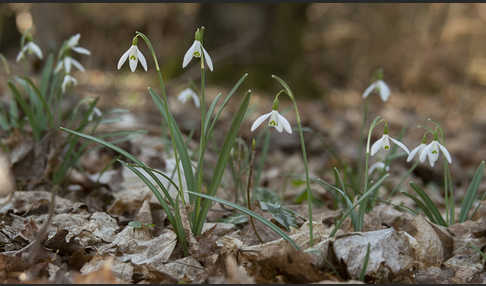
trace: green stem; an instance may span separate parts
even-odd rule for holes
[[[161,90],[162,98],[164,102],[164,107],[167,114],[169,114],[168,107],[168,102],[165,85],[161,71],[159,65],[156,54],[150,41],[147,36],[142,33],[137,31],[135,37],[141,37],[148,46],[153,58],[155,64]],[[180,173],[180,169],[177,152],[174,139],[171,128],[167,128],[169,129],[169,134],[171,138],[173,151],[175,156],[176,161],[176,165],[178,176],[179,186],[180,186],[179,190],[179,194],[184,205],[186,204],[183,193],[182,186],[182,178]]]
[[[308,207],[309,223],[310,246],[313,246],[313,230],[312,207],[312,195],[310,186],[309,171],[307,158],[302,126],[301,125],[301,120],[296,101],[294,97],[292,92],[288,86],[282,79],[275,75],[272,75],[272,78],[276,79],[285,89],[288,96],[291,100],[293,104],[296,115],[296,118],[299,132],[299,136],[301,147],[302,154],[304,163],[306,180],[306,187]]]
[[[200,108],[201,112],[201,123],[200,142],[198,163],[197,174],[197,191],[202,194],[202,186],[203,168],[204,162],[203,164],[204,155],[206,147],[206,141],[205,122],[206,118],[205,97],[205,83],[206,79],[204,60],[204,52],[201,55],[201,88],[200,92],[201,98]],[[195,207],[195,211],[194,213],[196,217],[199,214],[201,198],[197,197]]]
[[[367,96],[364,100],[362,116],[363,120],[360,131],[360,138],[359,145],[363,144],[363,141],[366,135],[364,134],[367,134],[363,131],[365,130],[365,126],[367,126],[368,114],[368,103]],[[363,181],[363,165],[361,164],[363,157],[363,150],[360,146],[359,151],[359,164],[358,169],[359,181]]]

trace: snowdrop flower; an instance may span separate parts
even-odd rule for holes
[[[24,45],[20,52],[18,54],[16,60],[18,62],[24,57],[26,53],[30,54],[34,54],[40,59],[44,58],[41,50],[38,45],[33,42],[34,41],[29,41],[28,43]]]
[[[73,77],[68,74],[66,75],[65,76],[62,85],[62,92],[65,93],[67,87],[71,85],[77,85],[77,80]]]
[[[63,67],[65,71],[65,72],[69,74],[71,71],[71,64],[73,65],[79,70],[83,72],[85,71],[85,69],[78,61],[73,58],[69,56],[65,56],[57,65],[54,71],[55,73],[59,72]]]
[[[377,90],[381,98],[384,102],[387,101],[388,98],[390,94],[390,90],[386,83],[382,80],[378,80],[374,82],[373,82],[364,92],[362,96],[364,98],[368,97],[369,94],[375,90]]]
[[[128,58],[129,60],[129,65],[132,72],[135,72],[139,60],[143,68],[147,71],[147,65],[146,60],[144,56],[140,51],[137,46],[137,39],[135,38],[132,43],[132,45],[121,57],[118,62],[117,69],[119,70]]]
[[[371,150],[371,156],[372,156],[381,149],[383,149],[387,151],[389,151],[390,147],[390,140],[401,148],[408,154],[409,154],[409,150],[408,149],[404,144],[388,135],[388,126],[386,122],[383,136],[372,145]]]
[[[266,119],[270,117],[269,122],[269,126],[273,127],[278,130],[277,131],[281,133],[284,129],[287,133],[291,134],[292,130],[290,125],[286,118],[281,115],[276,109],[273,109],[272,111],[266,114],[264,114],[258,117],[253,124],[251,128],[251,132],[252,132],[260,126]]]
[[[78,46],[79,38],[80,40],[80,34],[78,33],[70,38],[67,43],[67,47],[80,54],[90,55],[90,51],[85,48]]]
[[[371,175],[375,169],[384,169],[388,172],[390,168],[389,169],[389,165],[388,167],[387,165],[385,169],[385,164],[382,162],[377,162],[372,165],[371,165],[369,169],[368,174]]]
[[[96,106],[95,108],[94,106],[93,111],[88,117],[88,121],[92,121],[94,118],[94,116],[99,117],[103,116],[102,115],[102,113]]]
[[[178,100],[184,103],[190,98],[192,98],[194,102],[195,106],[199,108],[200,104],[198,96],[191,88],[185,88],[178,96]]]
[[[437,138],[430,143],[425,147],[422,150],[420,154],[419,158],[421,162],[425,161],[425,159],[427,156],[431,167],[434,167],[435,163],[438,159],[439,155],[439,149],[440,149],[446,158],[450,165],[451,163],[451,157],[447,149],[437,141]]]
[[[203,36],[204,27],[200,28],[198,28],[195,34],[195,40],[191,46],[187,51],[184,56],[182,67],[183,68],[185,68],[191,61],[193,57],[200,58],[204,52],[204,61],[207,65],[211,71],[213,71],[213,67],[212,60],[210,56],[206,50],[204,48],[201,41]]]
[[[421,154],[424,149],[428,145],[424,144],[426,143],[426,133],[423,137],[421,144],[414,148],[409,154],[406,161],[409,162],[414,158],[416,154]],[[425,156],[424,158],[419,161],[423,163],[425,159]]]

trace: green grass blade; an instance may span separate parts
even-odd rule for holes
[[[368,243],[366,253],[363,264],[360,274],[359,280],[364,282],[366,271],[368,266],[370,250],[370,243]]]
[[[422,210],[427,217],[433,222],[437,224],[440,224],[432,213],[420,199],[413,195],[406,192],[400,192],[404,195],[410,198],[417,204],[418,208]]]
[[[356,203],[350,208],[345,213],[336,224],[329,237],[333,237],[344,221],[357,206],[361,204],[362,201],[368,198],[382,183],[389,175],[390,174],[385,174],[366,192],[362,195]]]
[[[148,178],[146,178],[139,170],[127,164],[125,166],[131,170],[135,174],[145,183],[156,197],[164,210],[170,223],[174,228],[179,240],[181,243],[186,254],[188,253],[188,244],[184,230],[182,227],[182,224],[177,203],[173,205],[174,210],[171,210],[166,202],[156,187],[152,184]],[[159,186],[163,189],[163,184]]]
[[[235,93],[236,91],[246,78],[248,75],[248,73],[245,73],[235,85],[225,98],[222,104],[212,121],[209,127],[206,132],[208,139],[212,137],[212,133],[213,129],[223,110],[231,98]]]
[[[45,65],[42,72],[41,86],[40,89],[42,95],[44,99],[47,99],[47,94],[49,83],[53,69],[53,64],[54,58],[52,54],[49,54]]]
[[[205,124],[205,130],[208,130],[208,126],[210,121],[210,119],[214,112],[216,105],[221,97],[222,95],[222,93],[218,93],[214,100],[212,102],[210,106],[206,115]],[[207,131],[206,134],[208,134]]]
[[[167,122],[174,140],[179,158],[181,161],[188,190],[196,190],[196,188],[192,166],[191,160],[187,151],[188,148],[183,139],[182,134],[173,117],[170,112],[166,113],[166,109],[164,107],[164,103],[160,97],[156,93],[153,89],[149,87],[149,92],[153,100],[166,121]]]
[[[31,87],[34,92],[33,94],[35,95],[41,104],[47,115],[48,116],[49,124],[52,125],[53,120],[53,116],[49,106],[45,98],[42,94],[42,93],[32,81],[30,78],[26,77],[20,77],[21,79]]]
[[[413,182],[410,182],[410,185],[415,192],[420,196],[427,209],[430,210],[431,214],[435,217],[435,221],[439,224],[444,226],[448,226],[447,222],[445,221],[439,211],[430,198],[425,192],[425,191]]]
[[[7,115],[4,109],[0,107],[0,126],[4,131],[8,131],[10,128],[10,126]]]
[[[284,239],[289,242],[292,246],[298,250],[300,250],[299,246],[284,232],[277,226],[268,220],[256,213],[246,208],[240,206],[228,201],[212,196],[204,194],[189,191],[187,192],[199,197],[226,205],[236,209],[252,217],[261,222],[267,226],[272,230],[278,234]]]
[[[15,100],[16,100],[27,117],[32,129],[33,134],[36,141],[39,141],[41,136],[41,130],[36,120],[35,119],[34,112],[32,109],[27,103],[13,83],[9,80],[8,85],[14,96]]]
[[[145,164],[126,151],[115,145],[90,135],[82,133],[66,128],[63,127],[59,127],[61,130],[71,134],[79,136],[85,139],[87,139],[102,145],[111,149],[122,155],[132,161],[138,164],[138,165],[145,166]]]
[[[459,217],[459,223],[465,222],[468,218],[468,214],[477,196],[477,192],[484,173],[485,161],[481,161],[481,162],[476,171],[467,189],[466,194],[461,205],[461,209]]]
[[[249,89],[243,99],[237,112],[234,117],[229,131],[226,136],[220,152],[217,163],[212,176],[211,182],[208,188],[208,195],[215,195],[222,179],[223,174],[229,159],[231,149],[234,144],[237,135],[246,113],[249,103],[251,95],[251,91]],[[210,206],[212,201],[207,200],[203,200],[200,211],[196,210],[196,215],[195,234],[198,235],[200,234]]]

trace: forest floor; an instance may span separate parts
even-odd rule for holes
[[[47,164],[45,155],[24,133],[1,139],[12,148],[8,158],[18,187],[9,200],[0,206],[0,278],[3,283],[268,283],[361,283],[360,276],[368,283],[486,283],[485,259],[471,245],[483,250],[486,245],[486,201],[476,201],[477,211],[465,222],[442,226],[432,223],[417,207],[413,200],[399,192],[389,195],[411,166],[403,157],[392,162],[389,176],[378,191],[378,201],[372,210],[366,214],[362,232],[354,232],[350,219],[346,219],[335,236],[329,236],[343,211],[335,206],[332,193],[317,184],[311,185],[316,202],[313,209],[314,246],[310,246],[307,202],[299,202],[299,196],[306,186],[293,175],[303,176],[304,170],[298,134],[279,133],[269,127],[270,137],[269,150],[254,194],[254,211],[278,224],[302,248],[299,252],[260,222],[255,223],[261,242],[245,216],[229,207],[213,204],[201,235],[190,240],[190,255],[184,255],[166,215],[148,187],[128,169],[117,163],[105,170],[116,154],[95,144],[80,159],[81,168],[72,171],[62,188],[58,190],[51,216],[49,214],[52,188],[42,180],[42,173],[35,170],[38,165]],[[374,94],[369,99],[370,118],[380,115],[389,122],[391,137],[399,137],[402,128],[406,128],[402,141],[411,149],[419,144],[424,130],[415,126],[427,124],[427,117],[440,122],[445,132],[445,144],[452,156],[451,172],[453,176],[457,211],[478,164],[486,158],[486,100],[479,89],[451,86],[446,93],[438,96],[392,91],[389,101],[384,103]],[[362,119],[362,105],[361,90],[333,90],[322,99],[302,99],[295,90],[303,122],[310,174],[334,184],[333,168],[358,168],[360,150],[366,147],[359,142]],[[146,79],[131,73],[114,89],[103,86],[114,77],[95,71],[87,71],[80,79],[79,93],[86,97],[100,96],[99,108],[107,115],[112,108],[127,108],[120,121],[99,125],[99,131],[148,130],[120,144],[121,147],[152,167],[166,172],[175,165],[167,145],[167,131],[160,127],[161,117],[146,91]],[[400,191],[414,193],[407,182],[412,181],[424,188],[440,211],[444,212],[442,162],[432,168],[424,162],[418,166],[400,187]],[[249,128],[257,116],[270,111],[273,99],[256,91],[252,97],[248,113],[239,133],[242,143],[248,146],[252,138],[265,130],[261,127],[252,133]],[[169,105],[184,134],[199,127],[199,112],[190,101],[182,105],[174,94],[184,88],[174,87],[170,92]],[[207,175],[216,162],[218,144],[228,129],[241,97],[236,95],[221,117],[215,131],[215,139],[206,156]],[[239,180],[244,188],[239,188],[228,167],[216,196],[243,205],[248,172],[240,172]],[[291,227],[280,224],[282,218],[268,211],[261,202],[269,198],[284,210],[292,212]],[[279,109],[296,129],[295,115],[289,103],[282,99]],[[220,90],[226,95],[227,89],[209,86],[207,93],[211,101]],[[199,135],[197,130],[187,145],[193,150],[198,146]],[[372,143],[382,136],[382,126],[373,131]],[[478,196],[486,193],[486,179],[479,186]],[[363,277],[362,270],[367,250],[369,244],[369,258]],[[408,207],[419,212],[415,216],[396,205]],[[43,237],[39,235],[49,217],[50,221]],[[262,157],[260,145],[256,152],[256,162]],[[372,156],[370,165],[377,159]]]

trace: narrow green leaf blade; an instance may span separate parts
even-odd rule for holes
[[[462,223],[468,219],[468,214],[477,196],[477,192],[484,173],[485,161],[482,161],[478,167],[467,189],[466,194],[461,205],[461,209],[459,217],[459,222]]]

